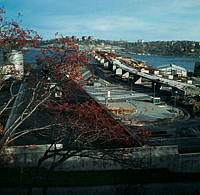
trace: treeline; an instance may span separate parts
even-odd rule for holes
[[[145,42],[127,43],[125,47],[126,47],[127,51],[135,53],[155,54],[158,55],[172,56],[191,57],[200,57],[200,44],[199,42],[189,41],[156,41],[154,42]]]
[[[199,58],[200,56],[200,42],[190,41],[162,41],[142,42],[144,41],[136,42],[119,41],[103,40],[98,39],[94,40],[79,40],[75,39],[74,42],[79,44],[90,45],[102,45],[117,46],[122,48],[121,50],[122,52],[126,52],[148,54],[170,56],[190,57]],[[60,41],[53,39],[52,40],[48,40],[44,41],[41,42],[41,45],[46,44],[51,44]]]

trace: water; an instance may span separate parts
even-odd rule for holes
[[[24,61],[29,63],[33,66],[37,67],[37,63],[36,65],[37,61],[36,63],[37,56],[40,56],[41,54],[41,52],[40,51],[30,50],[29,51],[25,51],[24,57]]]
[[[159,66],[169,64],[175,64],[183,67],[189,71],[193,72],[194,70],[194,68],[195,62],[200,61],[200,58],[190,58],[170,56],[166,56],[148,55],[139,55],[135,54],[131,55],[127,54],[130,56],[135,59],[140,60],[147,62],[147,64],[156,68],[159,68]],[[29,51],[29,52],[25,54],[24,58],[25,62],[29,62],[33,64],[33,66],[37,66],[36,64],[35,55],[39,55],[42,54],[38,51]]]
[[[176,64],[176,65],[184,67],[186,69],[191,72],[194,72],[194,68],[195,62],[200,61],[200,58],[187,58],[183,57],[167,56],[148,55],[140,55],[135,54],[131,55],[128,55],[135,59],[144,61],[148,63],[148,65],[152,66],[156,68],[159,68],[159,66],[169,64]]]

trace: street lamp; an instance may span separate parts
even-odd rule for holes
[[[107,107],[107,100],[108,100],[106,96],[105,98],[105,104]]]
[[[174,104],[174,110],[176,107],[176,103],[177,95],[178,91],[175,91],[175,95]]]
[[[131,86],[129,87],[131,87],[130,91],[132,91],[133,83],[133,76],[132,76],[130,77],[129,78],[130,83],[131,81]]]
[[[107,91],[107,96],[105,96],[105,104],[107,107],[108,103],[108,102],[111,96],[110,95],[110,90]]]
[[[133,83],[133,79],[131,79],[131,90],[132,92]]]
[[[175,98],[174,107],[176,107],[176,103],[177,91],[175,91]]]

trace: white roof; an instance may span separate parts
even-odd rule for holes
[[[170,68],[179,69],[184,71],[188,71],[186,69],[180,66],[173,64],[169,64],[165,65],[159,66],[159,70]]]

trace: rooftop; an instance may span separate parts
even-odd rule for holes
[[[188,71],[186,69],[182,67],[175,64],[165,64],[167,65],[163,65],[159,66],[159,69],[164,69],[169,68],[180,69],[186,71]]]

